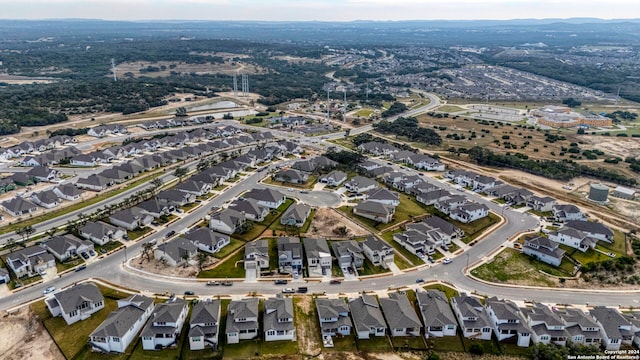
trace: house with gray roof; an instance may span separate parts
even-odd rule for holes
[[[265,239],[261,239],[250,242],[245,245],[244,266],[246,270],[255,270],[258,276],[261,269],[269,269],[270,266],[269,261],[269,241]]]
[[[175,189],[168,189],[170,190],[165,190],[158,193],[157,195],[157,199],[166,201],[169,204],[178,207],[193,203],[196,199],[196,195],[192,194],[192,193],[180,191]]]
[[[594,319],[590,315],[583,312],[582,310],[573,308],[566,308],[564,309],[554,309],[554,311],[561,318],[565,325],[565,328],[568,334],[568,340],[573,344],[579,344],[599,347],[602,340],[600,333],[600,327]]]
[[[363,267],[364,261],[365,256],[363,251],[358,242],[354,240],[345,240],[343,241],[333,241],[332,246],[333,252],[338,261],[338,264],[343,271],[347,270],[348,267],[351,267],[355,269]]]
[[[363,193],[374,189],[378,187],[378,183],[374,180],[366,177],[360,176],[356,176],[349,180],[344,183],[345,188],[350,192],[359,193]]]
[[[218,337],[221,317],[221,301],[218,299],[199,300],[193,307],[190,319],[188,337],[190,350],[202,350],[206,347],[210,347],[216,350],[220,341]]]
[[[263,331],[265,335],[265,341],[276,341],[283,340],[296,341],[296,331],[294,321],[294,316],[293,301],[291,297],[283,297],[280,293],[277,297],[265,300],[264,305],[263,327]]]
[[[48,269],[56,269],[55,257],[47,251],[43,246],[35,245],[11,252],[6,255],[6,262],[9,267],[14,273],[17,278],[32,277]]]
[[[327,170],[332,168],[338,165],[338,163],[323,156],[319,156],[311,159],[296,161],[292,166],[293,169],[299,170],[307,173],[311,173],[317,171]]]
[[[489,209],[486,205],[478,203],[472,202],[474,203],[465,203],[450,211],[449,215],[451,219],[456,220],[462,223],[470,223],[472,222],[488,216],[489,214]]]
[[[534,211],[543,212],[551,212],[553,208],[556,204],[556,200],[554,198],[547,196],[541,197],[534,195],[529,198],[527,206],[531,207]]]
[[[508,300],[501,300],[493,297],[485,300],[485,306],[487,314],[492,323],[493,329],[499,341],[505,341],[509,339],[516,339],[517,346],[522,347],[528,347],[531,340],[531,330],[522,316],[519,309],[516,304]]]
[[[389,144],[383,143],[376,141],[372,141],[366,143],[360,144],[358,147],[359,150],[370,153],[376,156],[390,156],[395,153],[396,153],[400,150]]]
[[[125,229],[105,223],[101,221],[91,221],[79,228],[79,235],[85,239],[90,240],[99,245],[104,245],[111,241],[118,241],[122,239],[126,233]]]
[[[307,266],[310,276],[317,276],[329,274],[331,270],[332,262],[332,258],[328,243],[325,238],[305,238],[303,241],[307,262]]]
[[[59,198],[70,201],[74,201],[80,199],[83,191],[79,189],[74,185],[70,183],[66,183],[68,184],[63,184],[56,187],[53,191]]]
[[[554,312],[548,307],[540,303],[535,303],[530,307],[521,308],[521,311],[526,320],[528,325],[532,331],[531,339],[535,345],[541,343],[546,345],[551,344],[565,346],[569,337],[569,334],[566,329],[566,324],[558,314]]]
[[[232,208],[229,208],[215,213],[210,216],[209,227],[213,230],[226,234],[231,234],[235,232],[237,228],[243,224],[246,220],[245,215],[237,211]]]
[[[210,192],[212,188],[212,183],[211,183],[189,179],[177,185],[174,189],[179,191],[188,193],[192,194],[196,196],[204,196]]]
[[[20,197],[14,197],[9,200],[2,202],[2,206],[11,216],[18,217],[34,213],[38,210],[37,206],[31,202]]]
[[[375,201],[366,200],[360,202],[354,208],[353,206],[352,212],[355,214],[374,221],[382,223],[388,223],[392,221],[395,213],[395,207],[390,205],[386,205]]]
[[[377,238],[373,236],[369,236],[365,241],[361,242],[362,249],[365,256],[373,265],[377,266],[381,266],[384,268],[388,268],[388,264],[394,262],[394,251],[389,244],[384,241]]]
[[[273,179],[280,182],[284,183],[299,184],[305,184],[309,177],[308,174],[305,174],[300,171],[293,169],[286,169],[278,172],[273,175]]]
[[[291,226],[302,227],[305,223],[311,212],[311,207],[305,204],[299,203],[295,203],[290,206],[283,214],[280,219],[280,224],[287,226]]]
[[[447,298],[445,294],[438,290],[428,290],[426,291],[420,291],[416,292],[417,302],[418,308],[421,314],[425,329],[425,338],[435,337],[456,336],[457,328],[457,323],[456,318],[452,311]]]
[[[117,300],[118,308],[109,315],[89,336],[89,344],[93,351],[108,353],[124,353],[140,331],[153,312],[154,306],[153,299],[140,295],[136,294],[124,299]]]
[[[586,218],[585,216],[578,207],[572,204],[557,204],[553,205],[551,210],[553,214],[553,216],[557,221],[562,222],[573,220],[583,220]]]
[[[421,193],[416,195],[416,199],[417,201],[429,206],[434,205],[439,202],[449,198],[453,196],[449,191],[441,189],[434,190]]]
[[[330,186],[338,186],[347,180],[347,174],[343,172],[338,170],[335,170],[328,173],[329,174],[322,175],[320,176],[318,181],[321,183],[325,183]]]
[[[35,166],[27,172],[27,175],[34,178],[38,181],[45,182],[55,182],[59,180],[59,171],[55,169],[51,169],[47,167],[43,166]]]
[[[154,198],[142,202],[136,205],[136,208],[143,214],[149,215],[155,218],[158,218],[164,215],[170,215],[171,212],[175,211],[176,207],[171,203],[165,199]]]
[[[595,248],[598,241],[598,239],[594,238],[579,230],[571,228],[565,226],[556,231],[548,233],[548,239],[558,243],[566,245],[584,252],[591,248]]]
[[[53,317],[61,316],[65,321],[69,325],[88,318],[93,314],[104,308],[104,298],[98,287],[92,283],[81,283],[64,290],[51,294],[45,299],[45,303]]]
[[[322,336],[328,336],[332,337],[338,334],[345,336],[350,335],[352,326],[351,320],[349,316],[350,309],[346,302],[342,299],[332,299],[316,298],[315,302]]]
[[[602,346],[607,350],[620,350],[621,346],[624,345],[631,346],[635,335],[632,330],[632,323],[618,311],[616,309],[602,306],[596,306],[588,312],[600,327],[600,334],[602,338]]]
[[[125,228],[127,230],[135,230],[136,228],[143,227],[153,222],[154,217],[144,212],[140,209],[136,207],[121,210],[116,212],[109,217],[109,222],[114,225]]]
[[[2,267],[0,267],[0,284],[5,284],[9,283],[10,279],[10,275],[8,270],[6,268]]]
[[[499,181],[493,177],[481,175],[477,175],[479,176],[474,177],[473,182],[472,189],[474,192],[485,193],[489,190],[499,185],[501,181]]]
[[[522,250],[524,254],[535,257],[538,260],[557,267],[561,264],[565,251],[559,247],[559,243],[551,240],[545,237],[537,236],[536,237],[525,239],[524,245]]]
[[[418,169],[423,169],[427,171],[445,171],[445,165],[437,159],[431,157],[427,155],[421,154],[414,154],[405,159],[405,163],[413,166]]]
[[[230,239],[229,235],[224,234],[205,228],[196,228],[198,229],[189,232],[183,236],[191,241],[200,251],[204,251],[213,254],[218,252],[224,247],[230,244]]]
[[[378,302],[375,296],[362,293],[359,297],[349,300],[349,307],[355,330],[358,339],[368,339],[372,336],[385,336],[387,325],[385,321]]]
[[[462,333],[465,338],[491,341],[493,328],[482,304],[478,298],[463,293],[459,296],[451,298],[451,306],[461,328]]]
[[[82,240],[70,234],[62,236],[54,236],[42,244],[44,247],[61,262],[64,262],[79,255],[83,252],[87,252],[94,249],[94,244],[91,242],[86,240]]]
[[[259,321],[258,323],[259,312],[258,308],[259,302],[258,298],[252,297],[254,298],[249,298],[230,302],[228,307],[226,325],[226,332],[227,344],[235,344],[242,340],[255,339],[259,334]]]
[[[187,263],[197,255],[197,247],[189,240],[182,237],[177,237],[170,241],[159,245],[158,245],[154,252],[155,259],[159,260],[164,259],[169,266],[178,266]]]
[[[574,229],[578,230],[582,232],[588,236],[596,239],[610,243],[613,243],[613,238],[614,234],[612,230],[608,227],[602,223],[598,222],[579,220],[570,220],[565,223],[565,227]]]
[[[396,207],[400,204],[400,198],[397,192],[390,191],[385,188],[378,188],[371,190],[366,193],[366,200],[376,202],[386,205]]]
[[[271,209],[276,209],[282,205],[286,200],[285,195],[278,191],[268,188],[262,189],[253,189],[243,195],[244,198],[257,200],[259,205],[267,207]]]
[[[83,189],[91,190],[96,191],[102,191],[111,186],[115,184],[115,181],[111,178],[104,176],[100,174],[93,174],[85,178],[81,178],[76,181],[76,187]]]
[[[434,254],[437,245],[432,234],[435,230],[429,230],[423,231],[423,229],[418,227],[414,228],[408,228],[403,232],[393,234],[393,240],[412,253],[419,256]]]
[[[156,350],[172,346],[176,346],[184,323],[188,313],[188,305],[186,301],[175,297],[164,303],[157,304],[150,318],[140,334],[143,350]]]
[[[265,206],[261,206],[255,199],[244,198],[240,198],[229,204],[229,209],[232,209],[242,214],[243,214],[244,218],[258,222],[262,222],[269,213],[269,209]]]
[[[387,323],[390,329],[390,334],[392,337],[403,336],[420,336],[422,324],[413,306],[405,293],[397,292],[388,293],[388,298],[380,298],[379,300]]]
[[[290,273],[299,274],[301,271],[303,263],[303,255],[302,246],[299,238],[295,237],[280,237],[277,239],[278,259],[278,268],[280,273]]]
[[[32,193],[31,199],[34,203],[45,208],[49,209],[53,208],[57,206],[63,201],[59,198],[53,190],[46,190],[36,193]]]

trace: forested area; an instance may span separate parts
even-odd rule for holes
[[[584,176],[605,181],[609,181],[623,185],[632,186],[637,184],[637,180],[614,171],[602,168],[595,168],[579,164],[570,160],[557,161],[549,160],[530,159],[520,154],[498,154],[494,153],[490,150],[478,146],[471,148],[468,152],[469,158],[480,165],[503,167],[514,169],[556,180],[569,180],[576,177]]]
[[[406,118],[404,117],[400,117],[391,123],[385,120],[372,124],[374,130],[384,133],[394,134],[398,136],[406,137],[409,141],[423,143],[427,145],[439,146],[442,142],[440,135],[432,129],[421,127],[418,126],[418,120],[413,117]]]

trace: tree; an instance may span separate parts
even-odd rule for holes
[[[188,115],[187,111],[185,107],[178,107],[176,110],[176,116],[183,117],[188,116]]]
[[[349,128],[348,127],[345,131],[345,138],[348,138],[350,134],[351,129]]]
[[[581,105],[581,102],[571,97],[570,98],[564,99],[562,102],[562,104],[566,105],[571,108],[577,107]]]
[[[183,261],[183,268],[186,268],[188,264],[189,256],[189,254],[185,252],[181,257],[181,258]]]
[[[76,221],[68,220],[65,226],[65,231],[72,234],[77,235],[79,231],[78,232],[79,228],[78,224]]]
[[[149,260],[150,262],[150,255],[151,251],[153,248],[153,244],[150,242],[145,242],[142,246],[142,250],[141,261],[140,261],[141,263],[146,256],[148,262]]]
[[[205,159],[201,159],[197,165],[197,169],[198,171],[202,171],[210,167],[210,163],[209,161]]]
[[[161,187],[164,183],[162,179],[158,177],[156,177],[151,181],[152,187],[153,185],[154,191],[155,191]]]
[[[23,242],[29,238],[35,231],[35,230],[31,225],[27,225],[19,228],[14,232],[22,237],[22,242]]]
[[[202,271],[204,263],[207,261],[208,257],[208,256],[205,252],[199,251],[197,254],[197,256],[198,268],[200,272]]]
[[[185,167],[177,167],[174,171],[174,175],[179,178],[180,178],[180,182],[182,182],[184,177],[188,174],[188,169]]]

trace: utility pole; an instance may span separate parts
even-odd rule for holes
[[[329,111],[330,105],[330,90],[331,89],[327,88],[327,102],[326,106],[327,114],[327,119],[329,122],[330,118],[330,109]]]

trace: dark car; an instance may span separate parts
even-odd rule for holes
[[[82,252],[81,255],[85,260],[89,259],[90,258],[88,254],[86,252]]]
[[[285,285],[289,282],[287,280],[283,279],[278,279],[274,281],[274,284],[277,285]]]
[[[85,270],[87,266],[85,265],[87,264],[82,264],[84,265],[81,265],[77,267],[76,268],[75,270],[76,272],[80,271]]]
[[[417,280],[416,278],[416,283],[423,283],[426,281],[422,278],[418,278]]]
[[[306,287],[298,287],[297,289],[297,293],[306,293],[308,292],[308,288]]]
[[[348,267],[348,269],[347,269],[349,274],[354,274],[354,269],[352,267]]]
[[[177,233],[173,230],[169,231],[166,235],[166,238],[168,238],[176,234]]]
[[[232,286],[233,284],[233,282],[229,281],[225,281],[224,283],[223,281],[221,285],[224,286]]]
[[[193,291],[187,290],[189,291],[185,291],[184,294],[185,295],[191,296],[195,295],[194,291]]]
[[[330,284],[334,285],[341,284],[341,281],[336,279],[334,279],[330,281]]]
[[[93,251],[95,250],[89,250],[89,254],[90,256],[94,256],[97,254]]]

